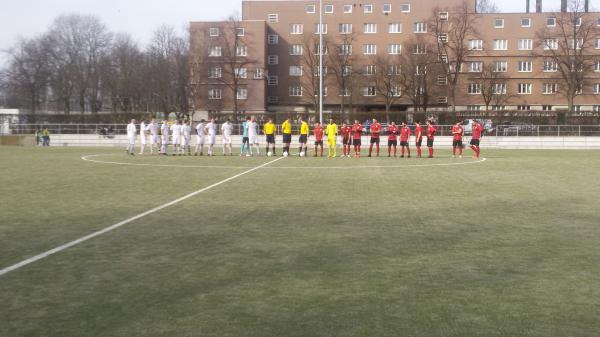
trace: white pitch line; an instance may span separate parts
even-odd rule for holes
[[[112,231],[129,223],[166,208],[204,192],[242,176],[257,170],[284,158],[282,157],[273,160],[250,169],[201,189],[159,206],[139,214],[115,224],[82,237],[52,249],[32,257],[0,270],[0,277],[8,273],[16,270],[35,262],[57,253],[106,233]]]
[[[170,167],[193,168],[221,168],[225,169],[238,168],[242,169],[245,168],[253,168],[250,166],[220,166],[198,165],[187,165],[165,164],[155,164],[133,163],[128,163],[108,161],[89,159],[93,157],[106,156],[102,154],[97,154],[95,155],[89,155],[81,157],[82,160],[95,163],[108,164],[118,165],[133,166],[140,166],[163,167]]]

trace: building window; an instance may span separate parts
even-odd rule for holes
[[[326,23],[322,24],[318,24],[318,23],[314,25],[314,30],[315,34],[321,34],[319,33],[326,34],[327,34],[327,25]]]
[[[369,14],[373,13],[373,5],[371,4],[367,4],[363,5],[363,11],[365,14]]]
[[[504,83],[494,83],[492,86],[492,93],[496,95],[501,95],[506,94],[506,84]]]
[[[327,96],[327,87],[323,87],[322,95],[325,96]],[[318,96],[319,94],[319,89],[317,88],[315,88],[314,93],[315,96]]]
[[[521,27],[523,27],[527,28],[531,27],[531,22],[530,18],[522,18],[521,21]]]
[[[234,76],[237,78],[247,78],[247,68],[234,68]]]
[[[303,24],[295,23],[291,24],[290,25],[290,34],[295,34],[295,35],[299,34],[303,34]]]
[[[519,39],[518,42],[518,49],[521,50],[532,50],[533,48],[533,43],[532,39]]]
[[[248,89],[246,88],[238,88],[237,91],[236,95],[237,99],[247,99],[248,97]]]
[[[427,66],[425,65],[417,65],[416,67],[415,74],[418,75],[425,75],[427,71]]]
[[[313,74],[316,76],[317,76],[321,75],[319,73],[319,66],[317,66],[319,65],[315,66],[313,70]],[[325,66],[323,66],[323,75],[326,75],[328,71],[327,67]]]
[[[530,61],[519,61],[518,64],[518,72],[532,72],[532,62]]]
[[[507,50],[508,48],[508,40],[496,39],[494,40],[493,41],[493,49],[496,50]]]
[[[507,72],[507,71],[508,65],[507,67],[508,62],[506,61],[495,61],[494,64],[493,71],[496,72]]]
[[[546,50],[557,50],[558,48],[558,43],[557,39],[544,39],[543,42],[543,49]]]
[[[239,37],[245,36],[245,28],[241,27],[237,27],[236,30],[236,35]]]
[[[401,33],[402,31],[402,25],[399,23],[390,23],[388,26],[388,32],[391,33]]]
[[[348,88],[342,88],[344,89],[339,89],[338,92],[339,93],[338,96],[342,96],[347,97],[351,96],[351,90]]]
[[[319,55],[320,49],[320,45],[317,41],[314,46],[314,55]],[[328,53],[328,49],[326,45],[324,45],[323,48],[323,55],[327,55]]]
[[[395,64],[393,65],[389,65],[388,70],[388,75],[392,75],[395,76],[400,75],[401,71],[401,66],[399,65],[395,65]]]
[[[427,31],[426,23],[424,22],[415,22],[413,26],[413,29],[414,33],[426,33]]]
[[[213,27],[211,28],[209,28],[209,35],[213,37],[219,36],[219,32],[220,34],[219,28]]]
[[[343,5],[343,12],[348,14],[351,13],[352,13],[353,7],[353,5],[346,4],[348,5]]]
[[[440,21],[447,21],[449,16],[448,13],[449,12],[439,12],[438,15]]]
[[[352,73],[352,66],[347,66],[347,65],[343,67],[342,72],[342,76],[350,76]]]
[[[236,56],[243,57],[247,56],[247,47],[243,45],[240,45],[236,47]]]
[[[277,86],[278,84],[278,76],[276,75],[271,75],[267,77],[267,84],[270,86]]]
[[[373,23],[365,23],[364,26],[363,33],[368,34],[372,34],[377,33],[377,24]]]
[[[371,76],[376,75],[376,66],[374,65],[367,65],[364,67],[364,71],[363,74],[367,76]]]
[[[469,40],[469,49],[472,50],[483,50],[483,40],[477,39],[471,39],[473,40]]]
[[[439,57],[439,61],[443,63],[448,63],[448,58],[447,54],[440,54]]]
[[[209,57],[221,57],[222,55],[222,48],[219,46],[213,46],[209,48]]]
[[[600,83],[595,83],[593,86],[593,93],[596,95],[600,95]]]
[[[448,83],[448,81],[447,76],[443,75],[439,75],[437,78],[437,84],[441,86],[447,85]]]
[[[496,18],[498,19],[495,19],[494,24],[494,28],[504,28],[504,19],[500,18]]]
[[[278,14],[268,14],[267,19],[268,23],[278,23]]]
[[[264,77],[264,69],[262,68],[256,68],[254,76],[254,79],[263,79]]]
[[[522,111],[527,111],[531,110],[531,109],[530,105],[518,105],[517,108],[517,110]]]
[[[447,104],[448,102],[447,96],[438,96],[437,101],[438,104]]]
[[[292,76],[298,77],[303,75],[303,67],[301,66],[290,66],[289,69],[289,75]]]
[[[384,4],[383,3],[383,8],[382,12],[385,13],[391,13],[392,11],[392,5],[388,3]]]
[[[401,54],[401,45],[399,44],[392,44],[388,45],[388,54],[392,55],[396,55]]]
[[[351,34],[352,32],[352,24],[348,23],[341,23],[343,24],[339,24],[339,33],[342,34]]]
[[[305,12],[308,14],[314,14],[316,12],[316,8],[315,4],[307,4],[305,7]]]
[[[593,112],[600,112],[600,105],[594,105],[593,108]]]
[[[295,44],[290,46],[290,55],[303,55],[303,45],[299,44]]]
[[[530,83],[519,83],[518,86],[517,90],[518,94],[531,94],[532,92],[532,84]]]
[[[481,110],[481,106],[479,105],[467,105],[467,110],[470,111],[479,111]]]
[[[600,61],[598,60],[594,62],[594,71],[596,72],[600,72]]]
[[[546,95],[552,94],[556,94],[558,90],[558,86],[557,83],[543,83],[542,88],[542,93]]]
[[[411,9],[410,3],[403,3],[405,4],[400,4],[400,12],[407,13],[409,13]]]
[[[442,43],[447,43],[448,41],[448,34],[446,33],[440,33],[438,36],[438,41]]]
[[[552,60],[545,60],[543,64],[543,71],[546,72],[556,72],[558,71],[558,67],[557,62],[556,62]]]
[[[556,18],[552,17],[546,19],[546,26],[549,27],[556,27]]]
[[[391,96],[396,97],[400,97],[401,95],[401,88],[398,86],[393,86],[390,88],[390,92]]]
[[[552,105],[543,105],[542,108],[543,111],[552,111],[553,108]]]
[[[595,49],[600,49],[600,38],[597,38],[595,41]]]
[[[268,58],[268,64],[271,65],[277,65],[279,60],[279,59],[278,55],[269,55]]]
[[[273,104],[275,104],[279,103],[279,97],[277,96],[268,96],[267,98],[267,102]]]
[[[289,89],[289,96],[294,97],[298,97],[302,96],[302,87],[300,86],[290,86]]]
[[[368,86],[363,88],[363,96],[376,96],[376,87],[374,86]]]
[[[426,52],[426,45],[424,44],[415,44],[413,47],[413,54],[425,54]]]
[[[468,91],[467,89],[468,94],[481,94],[481,84],[479,83],[469,83],[468,86]]]
[[[582,17],[576,17],[574,20],[574,25],[578,27],[581,26],[582,22]]]
[[[209,89],[208,92],[208,99],[211,100],[220,100],[222,97],[222,90],[218,88],[216,89]]]
[[[483,62],[479,61],[469,62],[469,72],[482,72],[483,66]]]
[[[374,44],[365,44],[367,45],[363,45],[363,53],[366,55],[375,55],[377,52],[377,46]]]
[[[597,21],[597,26],[600,26],[600,18],[598,18]]]
[[[218,67],[213,67],[209,69],[209,78],[222,78],[222,68]]]
[[[339,46],[339,54],[344,55],[351,55],[352,53],[352,45],[350,44],[344,44]]]
[[[268,44],[273,45],[274,45],[278,44],[279,40],[279,35],[275,34],[271,34],[273,35],[268,35]]]

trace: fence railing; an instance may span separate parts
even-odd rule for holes
[[[125,135],[127,124],[8,124],[0,125],[0,135],[33,135],[37,132],[47,128],[51,135],[94,135],[106,136]],[[510,136],[514,137],[525,136],[529,137],[564,136],[573,136],[577,137],[592,136],[600,137],[600,125],[498,125],[487,129],[484,135],[501,137]],[[452,134],[451,131],[452,125],[438,125],[437,136],[448,136]],[[243,130],[241,124],[233,124],[233,135],[241,135]],[[300,125],[294,124],[292,130],[293,134],[298,134]],[[470,129],[467,125],[465,128],[466,134],[470,134]],[[277,127],[277,134],[281,133],[280,124]],[[195,134],[195,125],[192,126],[192,134]],[[259,131],[262,135],[262,125],[259,125]],[[220,124],[217,128],[217,133],[220,134]],[[410,126],[414,131],[414,125]],[[424,132],[427,126],[423,126]],[[383,135],[385,135],[385,124],[384,129]],[[139,124],[137,127],[139,133]]]

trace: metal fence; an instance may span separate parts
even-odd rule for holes
[[[107,137],[126,134],[126,124],[10,124],[0,125],[0,134],[5,135],[9,134],[14,135],[34,135],[36,131],[40,131],[47,128],[51,135],[58,135],[62,134],[71,135],[90,135],[95,134]],[[600,136],[600,125],[523,125],[498,125],[487,129],[485,133],[489,136],[496,136],[500,137],[509,136],[515,137],[524,136],[540,137],[551,136],[555,137],[568,136],[582,137],[587,136]],[[438,125],[437,136],[450,136],[452,125]],[[233,135],[242,135],[242,124],[234,124]],[[299,124],[293,124],[293,134],[298,134],[299,130]],[[262,125],[259,124],[259,129],[262,135]],[[278,135],[280,133],[280,124],[277,128]],[[220,134],[220,124],[216,131]],[[384,132],[387,125],[383,124]],[[467,126],[466,134],[470,133]],[[414,125],[410,127],[414,130]],[[427,126],[423,126],[424,130]]]

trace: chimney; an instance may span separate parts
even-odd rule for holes
[[[542,11],[542,0],[536,0],[536,13],[541,13]]]
[[[561,0],[561,12],[567,12],[567,0]]]
[[[585,2],[584,9],[586,13],[589,12],[589,0],[585,0]]]
[[[530,13],[530,0],[526,0],[526,13]]]

